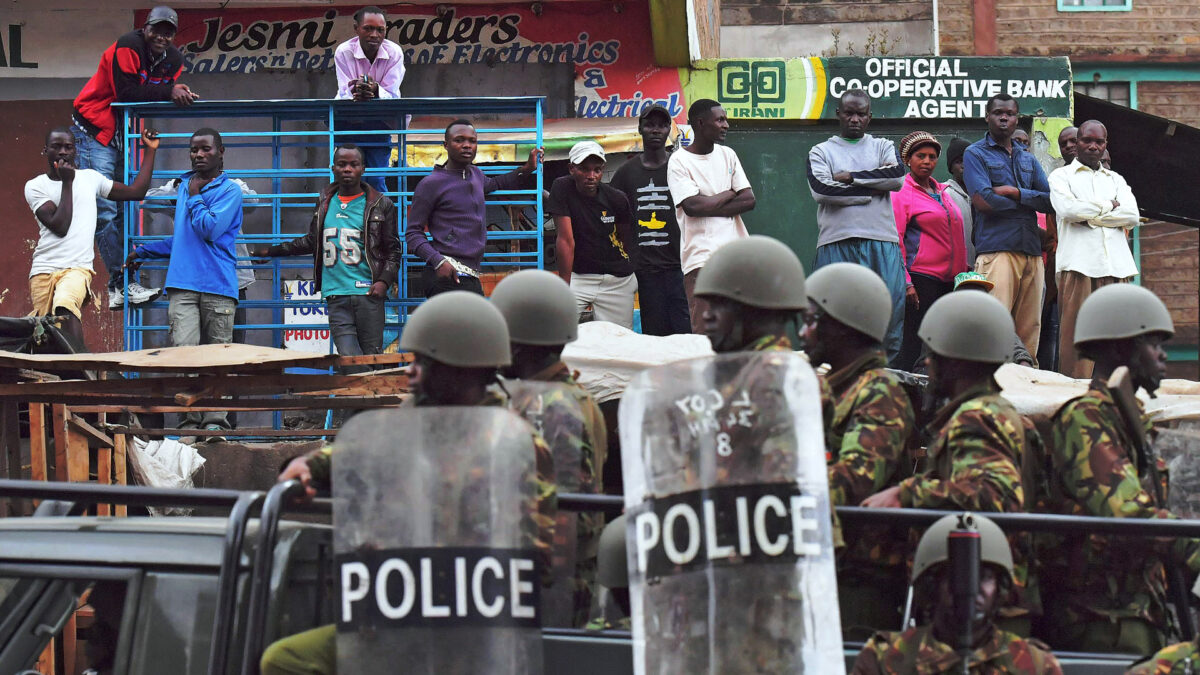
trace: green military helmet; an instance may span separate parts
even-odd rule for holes
[[[1079,309],[1075,327],[1074,346],[1094,341],[1126,339],[1154,333],[1163,333],[1167,338],[1174,334],[1173,322],[1166,306],[1153,292],[1143,287],[1130,284],[1112,284],[1093,291]]]
[[[1014,565],[1009,543],[1002,529],[988,518],[978,514],[963,512],[942,517],[929,527],[920,540],[914,557],[911,581],[914,585],[923,574],[936,566],[949,560],[948,535],[953,531],[961,529],[978,531],[980,538],[980,563],[990,563],[1004,569],[1011,583]]]
[[[629,587],[628,574],[626,532],[626,515],[621,515],[608,524],[604,529],[599,539],[597,557],[597,582],[610,589],[621,589]]]
[[[801,311],[807,307],[804,269],[795,253],[780,241],[766,236],[754,235],[727,243],[714,252],[702,268],[695,283],[694,294],[698,296],[717,296],[733,300],[749,306],[763,309]]]
[[[991,295],[977,290],[965,290],[948,294],[935,301],[927,311],[918,330],[918,335],[933,353],[944,357],[966,361],[1000,364],[1005,362],[1012,354],[1015,326],[1008,310]]]
[[[807,279],[805,286],[807,297],[834,319],[878,341],[882,341],[886,334],[892,310],[891,296],[884,281],[872,270],[862,265],[851,263],[833,263],[817,270]]]
[[[577,340],[579,315],[574,294],[567,283],[555,274],[541,270],[523,270],[507,276],[497,284],[491,295],[491,301],[502,313],[507,323],[511,342],[520,344],[553,346],[566,344]]]
[[[466,291],[453,291],[440,294],[428,300],[413,312],[404,328],[399,349],[420,354],[446,365],[467,368],[499,367],[509,365],[511,360],[508,330],[503,316],[498,309],[480,295]]]

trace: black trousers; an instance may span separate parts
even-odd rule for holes
[[[927,310],[935,301],[953,290],[953,282],[944,282],[934,278],[916,273],[910,273],[911,281],[917,293],[919,306],[915,309],[910,305],[906,306],[901,350],[897,365],[899,369],[911,372],[922,352],[922,344],[918,334],[918,330]]]
[[[689,308],[684,286],[684,276],[681,269],[671,270],[649,270],[636,272],[642,333],[647,335],[664,336],[676,334],[688,334],[692,332]]]

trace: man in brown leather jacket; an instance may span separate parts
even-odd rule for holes
[[[401,248],[398,235],[396,206],[392,201],[362,180],[365,166],[361,149],[347,143],[334,150],[332,171],[336,181],[323,190],[318,200],[308,234],[280,244],[256,247],[252,253],[256,258],[312,254],[314,262],[314,286],[320,290],[327,304],[331,336],[339,355],[380,354],[383,348],[384,306],[389,287],[395,282],[400,268]],[[358,372],[366,368],[351,368],[347,372]]]

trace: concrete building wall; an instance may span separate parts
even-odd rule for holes
[[[865,1],[861,0],[721,0],[721,56],[726,57],[780,57],[787,58],[824,55],[921,55],[933,53],[932,0]]]

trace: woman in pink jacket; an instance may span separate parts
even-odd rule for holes
[[[910,371],[921,352],[921,344],[917,332],[926,310],[937,299],[953,290],[954,276],[967,270],[962,214],[952,199],[945,194],[946,186],[931,178],[941,151],[940,142],[928,132],[916,131],[905,137],[899,147],[902,160],[910,169],[902,189],[891,196],[906,273],[906,305],[903,342],[898,363],[900,368]]]

